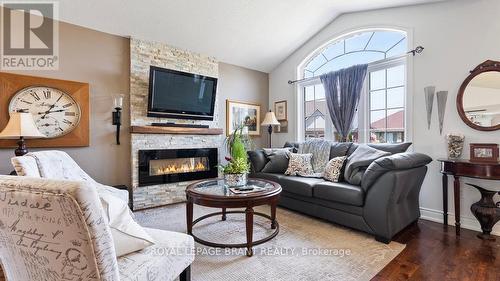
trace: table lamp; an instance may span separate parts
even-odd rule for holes
[[[10,112],[10,118],[7,125],[0,134],[0,139],[19,139],[18,143],[17,141],[18,146],[15,151],[15,156],[22,156],[28,153],[25,142],[25,137],[26,139],[33,138],[45,138],[46,136],[41,133],[36,126],[31,113],[23,112]]]
[[[275,115],[275,113],[270,110],[271,111],[267,112],[263,121],[261,124],[261,126],[268,126],[269,140],[269,147],[271,147],[272,146],[271,137],[273,129],[272,125],[273,126],[276,125],[280,125]]]

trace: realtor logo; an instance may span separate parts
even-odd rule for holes
[[[58,69],[58,39],[57,3],[49,2],[1,2],[2,8],[1,33],[1,37],[0,70],[54,70]]]

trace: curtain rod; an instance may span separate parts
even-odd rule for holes
[[[400,56],[403,57],[411,55],[414,56],[423,52],[424,48],[423,46],[417,46],[416,48],[407,52],[406,54]],[[302,79],[294,80],[290,80],[289,79],[288,84],[295,84],[295,83],[308,81],[319,78],[316,75],[315,77],[311,77]],[[370,64],[377,63],[381,62],[386,60],[387,59],[384,59],[376,61],[370,63]]]

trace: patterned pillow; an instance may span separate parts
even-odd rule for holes
[[[347,156],[340,156],[342,157],[337,157],[333,158],[329,161],[325,167],[323,175],[323,179],[334,182],[338,182],[340,177],[342,168]]]
[[[302,176],[309,176],[313,174],[314,173],[312,165],[312,156],[314,156],[310,153],[304,154],[290,153],[289,156],[290,157],[288,167],[286,171],[285,170],[285,175],[289,175],[293,176],[297,175]]]

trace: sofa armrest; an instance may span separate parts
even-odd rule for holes
[[[400,153],[380,158],[372,162],[368,167],[363,176],[361,184],[362,188],[366,191],[384,174],[389,171],[401,170],[405,170],[424,166],[428,164],[432,161],[432,158],[424,154],[412,152],[408,152],[406,153]]]
[[[427,171],[427,166],[424,165],[419,167],[406,169],[395,170],[391,170],[381,175],[370,188],[366,193],[363,211],[363,216],[366,222],[370,227],[375,235],[383,241],[390,241],[395,234],[419,218],[420,214],[419,205],[419,193]]]

